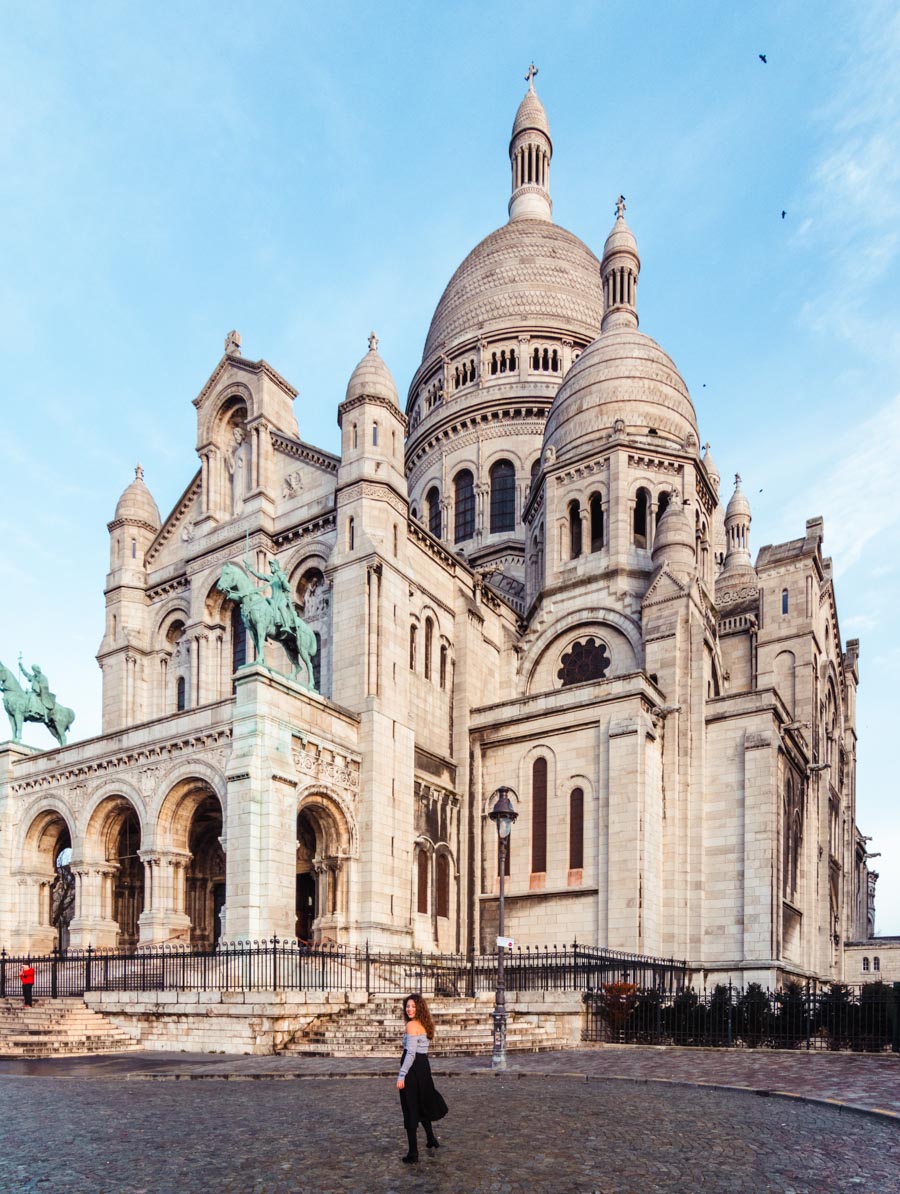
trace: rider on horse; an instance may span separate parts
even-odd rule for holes
[[[30,683],[32,692],[49,718],[56,706],[56,695],[49,690],[49,685],[46,677],[39,665],[35,664],[30,672],[23,666],[21,654],[18,661],[20,671]]]
[[[272,558],[269,562],[270,574],[261,574],[252,568],[249,561],[249,555],[245,555],[245,569],[252,576],[270,585],[271,591],[270,604],[276,619],[276,627],[287,633],[299,634],[300,620],[292,604],[290,580],[276,559]]]

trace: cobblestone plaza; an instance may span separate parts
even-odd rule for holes
[[[452,1059],[436,1065],[436,1080],[452,1108],[439,1133],[443,1147],[410,1168],[400,1164],[404,1142],[392,1070],[381,1061],[140,1055],[53,1062],[7,1062],[0,1070],[0,1188],[24,1191],[76,1188],[112,1194],[153,1194],[164,1191],[328,1192],[332,1191],[539,1192],[769,1192],[857,1191],[885,1194],[900,1190],[900,1103],[900,1071],[895,1057],[806,1057],[780,1053],[731,1055],[685,1050],[604,1049],[524,1058],[504,1076],[491,1075],[482,1059]]]

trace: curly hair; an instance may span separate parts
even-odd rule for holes
[[[418,1019],[424,1027],[429,1040],[434,1040],[435,1028],[432,1016],[426,1001],[420,993],[411,993],[403,998],[403,1016],[408,1023],[410,1019]],[[406,1012],[406,1006],[409,999],[415,1003],[416,1011],[413,1017],[408,1016]]]

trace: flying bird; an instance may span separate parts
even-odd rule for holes
[[[758,56],[762,63],[766,64],[767,62],[767,56],[764,54],[760,53]]]
[[[786,218],[786,211],[784,210],[782,210],[781,214],[781,218],[784,219]]]

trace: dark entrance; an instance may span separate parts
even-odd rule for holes
[[[296,880],[296,935],[299,940],[305,942],[311,941],[315,916],[315,880],[312,872],[297,873]]]

